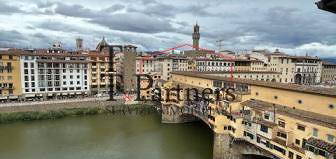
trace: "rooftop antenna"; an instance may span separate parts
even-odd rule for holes
[[[223,43],[224,39],[221,39],[216,41],[218,45],[218,52],[222,51],[222,45],[223,47],[222,41]]]

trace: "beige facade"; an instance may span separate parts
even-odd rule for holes
[[[336,93],[335,89],[319,88],[315,88],[299,85],[250,80],[234,79],[209,75],[181,72],[172,73],[172,77],[170,86],[167,83],[166,87],[174,87],[178,84],[186,87],[199,89],[210,88],[226,88],[231,87],[235,89],[236,100],[228,103],[224,101],[210,101],[209,107],[225,110],[225,114],[217,113],[211,113],[206,116],[206,122],[209,123],[215,133],[222,134],[227,134],[238,140],[243,140],[252,144],[280,158],[289,159],[318,159],[333,158],[336,153]],[[168,103],[164,101],[163,104],[173,104],[180,107],[184,106],[184,102],[172,101]],[[209,97],[215,97],[214,95]]]
[[[323,83],[336,84],[336,64],[334,64],[325,62],[322,64],[322,68],[321,81]]]
[[[265,70],[278,72],[282,73],[281,77],[280,82],[285,83],[294,83],[308,85],[315,85],[321,83],[321,79],[322,63],[320,59],[316,57],[306,56],[291,56],[277,50],[271,53],[269,52],[252,52],[249,56],[265,62],[264,66],[266,67]]]
[[[1,52],[0,53],[0,99],[3,100],[14,99],[18,99],[18,97],[22,95],[21,84],[21,79],[20,60],[20,56],[17,54],[11,53],[7,51],[3,51]]]

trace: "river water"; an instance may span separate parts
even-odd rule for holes
[[[42,121],[22,122],[0,125],[0,159],[212,159],[212,154],[213,136],[211,130],[201,123],[171,124],[161,124],[160,116],[155,114],[147,115],[108,115],[100,115],[80,117],[71,117],[50,121]]]

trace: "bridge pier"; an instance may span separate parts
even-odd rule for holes
[[[213,159],[243,159],[243,155],[241,154],[239,149],[236,149],[232,148],[231,144],[233,139],[232,138],[231,136],[227,134],[223,134],[215,133],[214,136]]]

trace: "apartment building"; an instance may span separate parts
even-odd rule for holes
[[[298,85],[275,82],[258,81],[254,80],[238,79],[231,80],[230,78],[214,76],[209,74],[198,74],[190,72],[172,72],[172,83],[181,85],[181,87],[202,89],[209,88],[235,88],[236,99],[231,102],[223,101],[210,101],[206,107],[216,108],[223,111],[210,113],[199,117],[211,127],[215,134],[229,135],[232,139],[230,143],[240,142],[244,141],[258,148],[271,154],[276,158],[289,159],[333,159],[336,155],[336,113],[335,109],[336,97],[335,89],[321,88],[315,88],[303,85]],[[170,102],[163,101],[166,106],[180,107],[184,106],[185,102],[175,102]],[[209,96],[215,98],[215,94]],[[164,86],[169,88],[169,85]]]
[[[82,52],[70,52],[62,49],[60,45],[55,44],[52,48],[48,49],[32,50],[20,50],[20,63],[22,92],[23,94],[22,99],[35,98],[61,98],[66,97],[81,96],[89,94],[90,88],[90,74],[88,70],[89,63],[89,59],[86,53]]]
[[[336,64],[325,62],[324,63],[323,61],[322,66],[321,81],[322,83],[331,84],[336,84]]]
[[[155,68],[155,64],[156,60],[155,61],[154,57],[150,56],[138,56],[136,59],[136,69],[137,67],[136,72],[138,74],[149,74],[154,73]]]
[[[155,61],[154,68],[154,72],[158,72],[161,73],[161,79],[166,80],[172,79],[171,78],[171,72],[176,71],[188,71],[188,66],[190,67],[188,63],[189,59],[183,56],[164,56],[162,57],[157,57]]]
[[[97,45],[95,50],[90,50],[88,55],[90,60],[89,67],[89,71],[91,75],[90,84],[91,95],[92,94],[94,95],[99,94],[108,94],[110,82],[109,84],[109,77],[108,72],[110,68],[109,63],[109,46],[104,37]]]
[[[320,83],[321,81],[322,62],[318,57],[304,56],[294,56],[288,55],[278,50],[274,52],[252,52],[249,56],[257,59],[264,62],[264,66],[268,68],[258,68],[268,71],[282,72],[280,82],[285,83],[294,83],[308,85],[315,85]]]
[[[196,70],[201,72],[208,71],[230,71],[232,69],[234,70],[235,67],[234,66],[235,62],[233,60],[217,59],[207,59],[203,58],[205,59],[195,59],[196,66]]]
[[[0,54],[0,100],[3,101],[12,100],[16,100],[22,95],[21,82],[20,57],[18,54],[11,51],[1,51]]]

